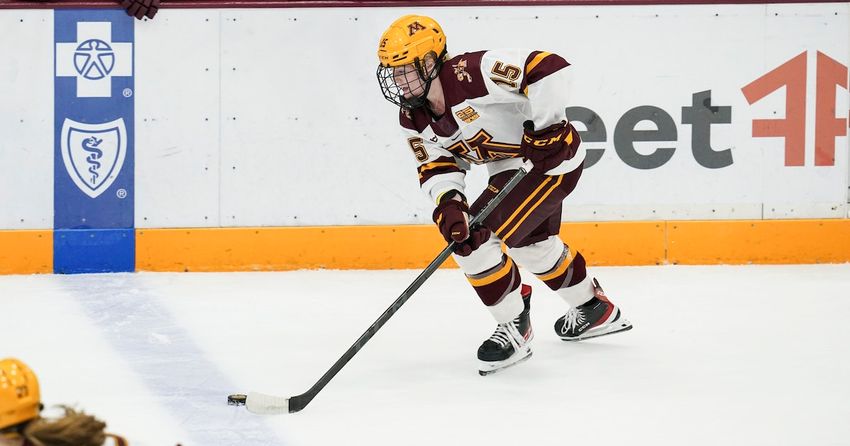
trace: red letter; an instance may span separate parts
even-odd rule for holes
[[[815,136],[815,166],[833,166],[835,162],[835,138],[839,136],[845,136],[847,133],[846,118],[836,118],[836,86],[847,88],[847,79],[848,71],[846,67],[818,50],[817,55],[817,82]]]
[[[753,119],[753,137],[785,137],[785,166],[803,166],[805,158],[805,119],[806,97],[806,51],[797,56],[747,85],[742,90],[749,104],[754,103],[783,86],[786,86],[786,103],[784,119]]]

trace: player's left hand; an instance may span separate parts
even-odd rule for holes
[[[469,238],[460,243],[456,243],[454,250],[455,253],[461,256],[468,256],[490,238],[491,232],[489,228],[481,225],[477,225],[470,230]]]
[[[127,10],[127,14],[140,20],[146,17],[152,20],[158,11],[160,4],[160,0],[120,0],[121,6]]]
[[[534,123],[529,120],[524,122],[524,133],[520,147],[522,155],[526,160],[531,160],[534,165],[534,170],[545,172],[556,167],[573,155],[567,140],[571,130],[564,120],[539,130],[534,130]]]

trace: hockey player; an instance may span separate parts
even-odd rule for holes
[[[43,407],[40,400],[40,388],[35,374],[27,365],[17,359],[7,358],[0,360],[0,446],[63,446],[67,445],[82,446],[127,446],[126,440],[118,436],[104,433],[105,423],[91,416],[67,407],[62,407],[62,416],[55,418],[43,418],[41,412]]]
[[[453,256],[480,298],[498,323],[496,330],[477,350],[482,376],[529,358],[533,333],[529,317],[531,287],[522,283],[517,264],[534,274],[565,300],[570,309],[555,322],[555,331],[563,340],[574,341],[629,330],[632,325],[621,317],[620,309],[608,299],[596,280],[587,275],[584,257],[559,239],[562,201],[573,191],[581,175],[585,153],[578,134],[566,117],[569,63],[560,56],[542,51],[500,50],[471,52],[448,58],[445,36],[439,24],[430,17],[408,14],[393,22],[379,40],[377,77],[385,99],[400,107],[399,119],[417,163],[420,187],[437,204],[432,217],[446,242],[458,242]],[[512,176],[526,159],[535,166],[478,227],[468,228],[470,215],[476,215]],[[465,191],[464,173],[473,164],[485,164],[490,178],[485,191],[469,207]]]

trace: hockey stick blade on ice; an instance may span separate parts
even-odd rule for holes
[[[228,405],[245,406],[250,413],[268,415],[298,412],[308,405],[312,400],[330,381],[334,377],[421,286],[447,259],[452,253],[456,243],[452,242],[441,251],[437,256],[417,277],[408,287],[353,344],[307,392],[288,398],[258,393],[236,394],[228,396]],[[505,185],[470,222],[470,228],[480,224],[533,167],[531,163],[527,161],[511,178]]]
[[[228,396],[228,405],[240,406],[244,405],[249,412],[258,414],[271,415],[289,413],[289,398],[280,397],[252,392],[246,395],[244,394],[237,394]]]

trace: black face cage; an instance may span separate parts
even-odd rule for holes
[[[442,66],[443,56],[446,54],[445,49],[442,54],[436,58],[436,62],[434,67],[430,73],[426,73],[424,64],[419,58],[413,62],[420,79],[424,82],[424,90],[421,95],[408,98],[404,97],[402,86],[396,83],[395,78],[393,74],[396,67],[387,67],[379,65],[376,73],[378,81],[385,99],[398,106],[407,109],[413,109],[427,105],[427,96],[430,89],[431,83],[438,75]]]

